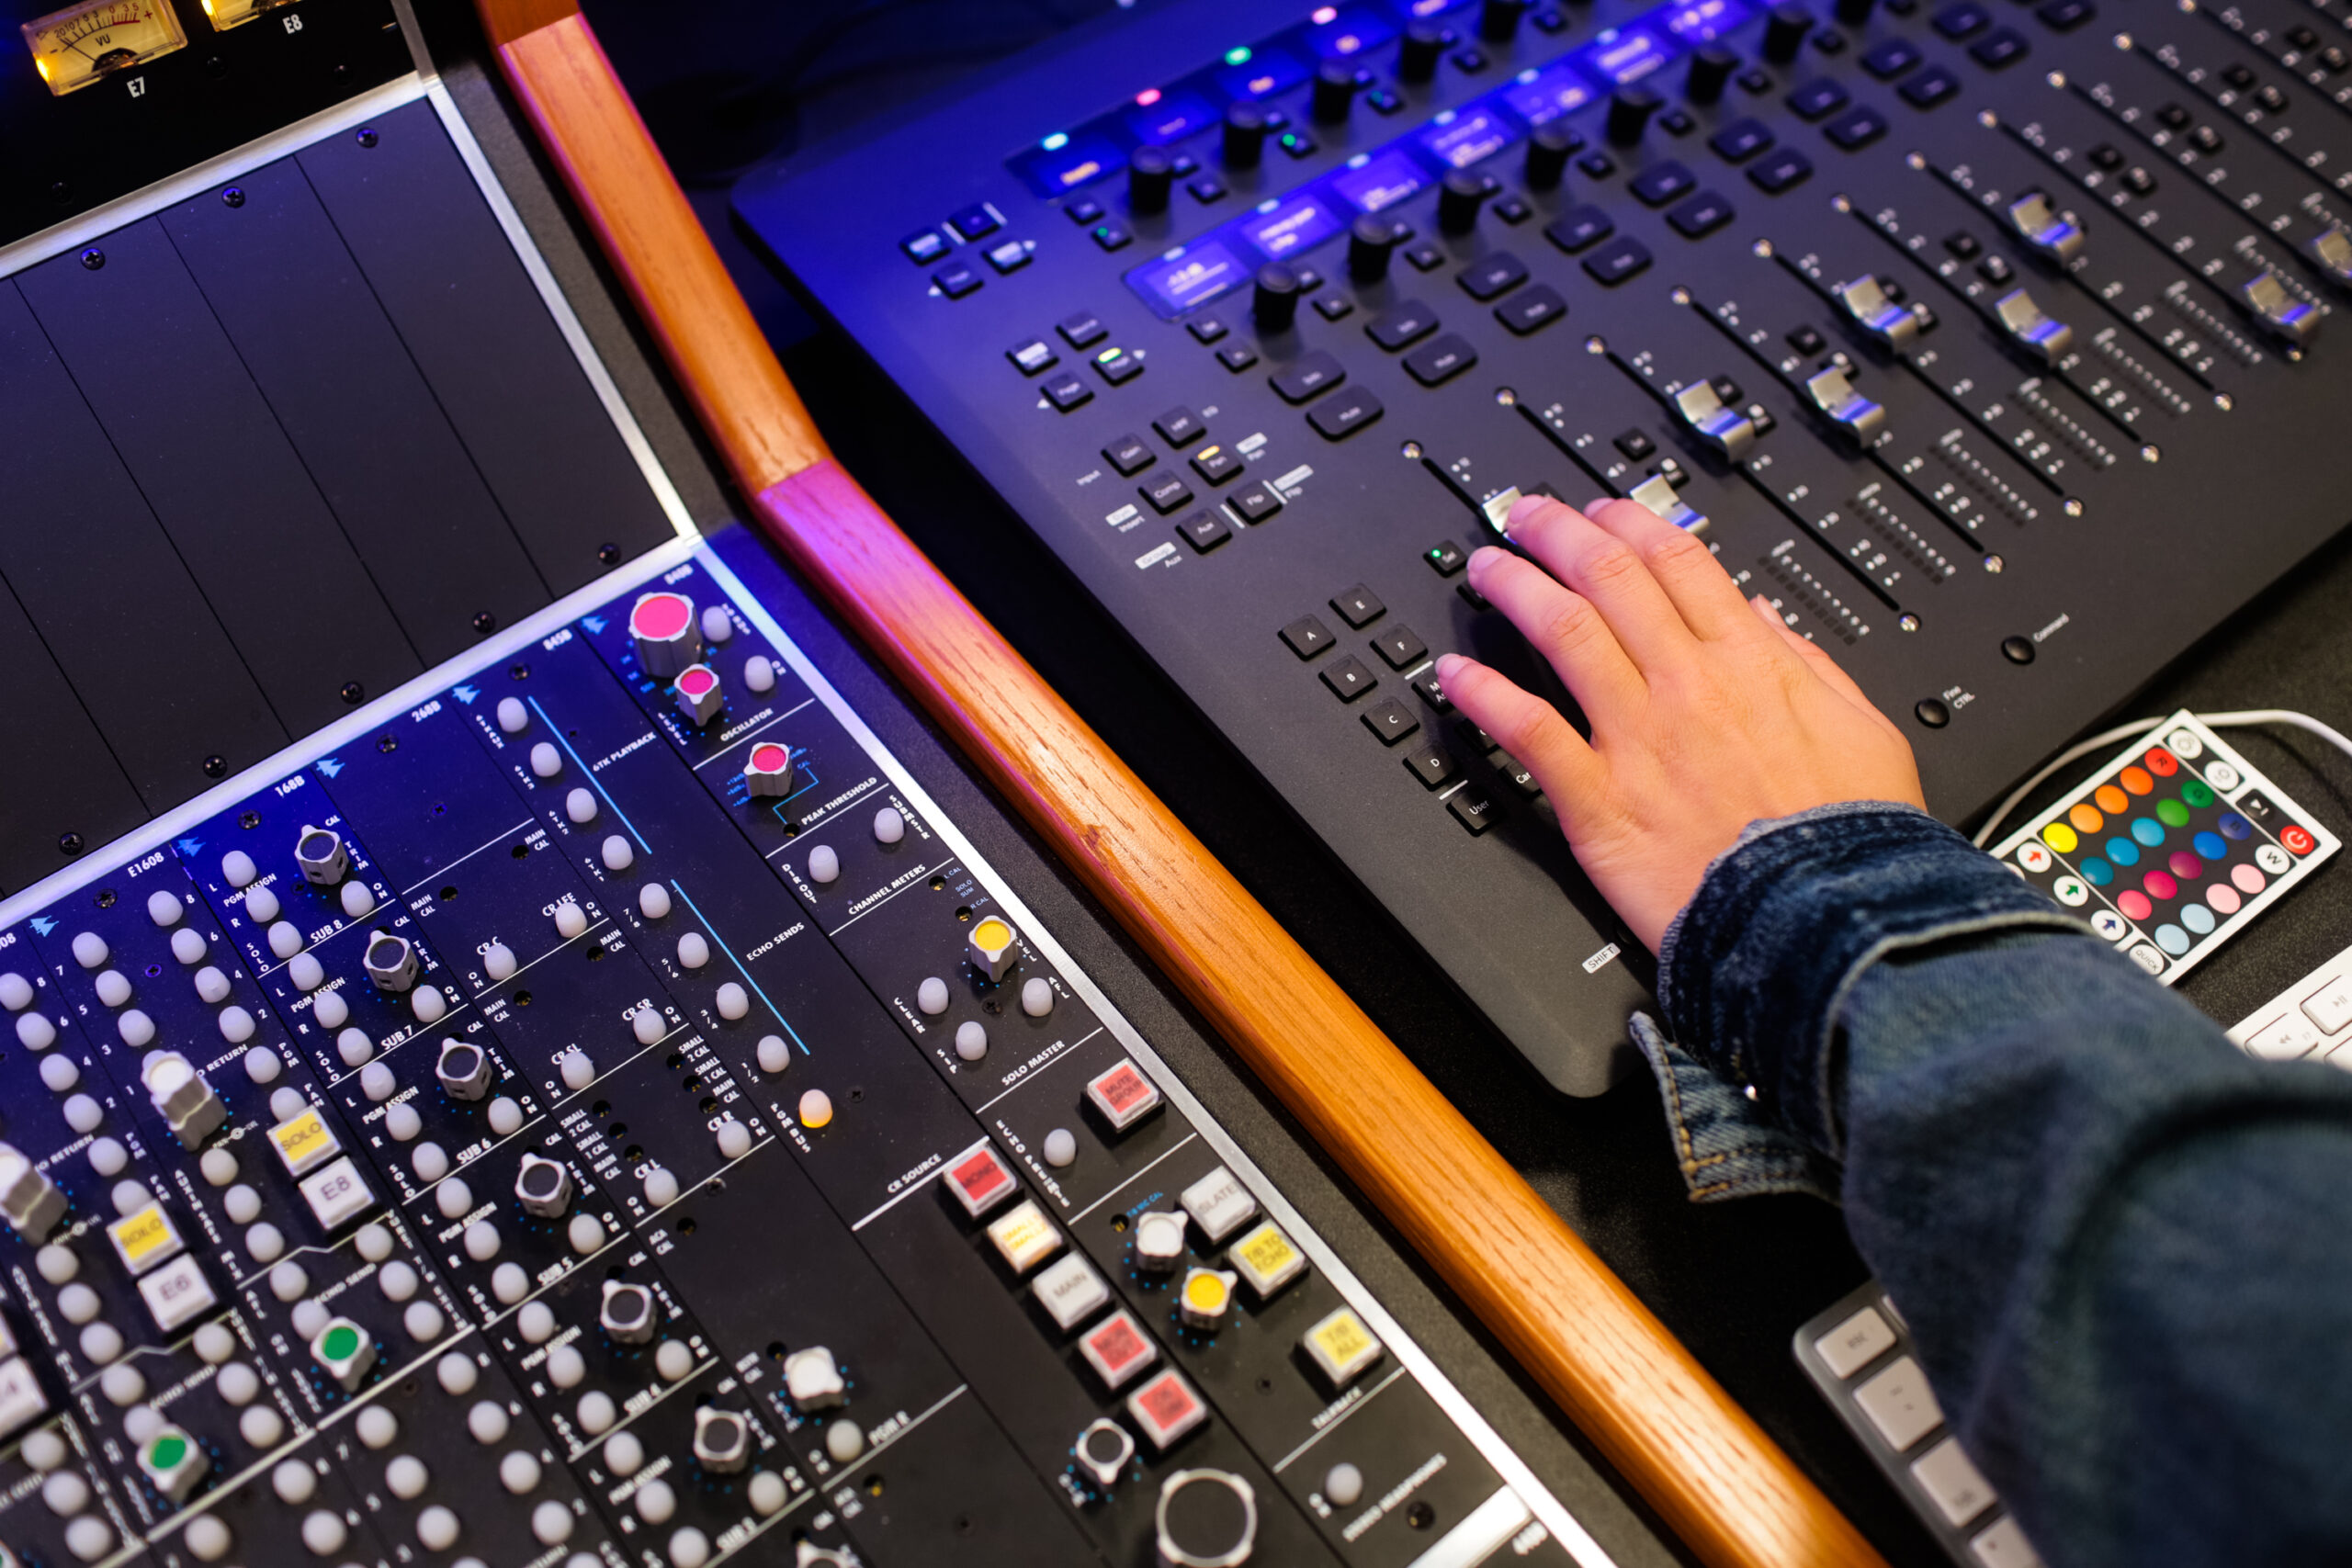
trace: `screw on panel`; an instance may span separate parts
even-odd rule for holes
[[[85,840],[80,833],[69,830],[60,835],[58,844],[61,852],[67,856],[77,856],[84,852]]]
[[[217,780],[224,776],[228,769],[226,759],[220,754],[216,753],[206,756],[202,762],[202,770],[208,777]]]
[[[498,624],[497,618],[492,612],[484,611],[476,614],[472,618],[472,626],[479,635],[487,635],[496,630]]]
[[[220,194],[223,204],[232,209],[242,208],[245,202],[245,194],[240,186],[232,186],[223,188]]]
[[[603,564],[611,565],[617,563],[621,558],[621,547],[616,543],[607,542],[599,546],[596,553],[598,560]]]
[[[380,139],[377,130],[370,126],[357,130],[354,139],[362,148],[375,148],[379,143]]]
[[[94,246],[82,251],[79,258],[82,265],[87,270],[96,271],[100,269],[106,265],[106,258],[102,250]]]
[[[348,705],[356,705],[364,700],[365,695],[363,684],[356,681],[350,681],[344,683],[339,690],[339,694],[343,702]]]

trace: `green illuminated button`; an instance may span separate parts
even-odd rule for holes
[[[311,1355],[345,1392],[356,1391],[374,1364],[377,1350],[371,1336],[349,1319],[337,1316],[330,1321],[311,1342]]]
[[[2167,799],[2157,802],[2155,806],[2155,814],[2165,825],[2177,828],[2186,826],[2189,819],[2188,808],[2179,801]]]
[[[183,1428],[166,1425],[156,1431],[139,1453],[139,1464],[157,1490],[175,1504],[186,1501],[209,1471],[209,1458]]]
[[[2202,808],[2212,804],[2214,797],[2212,790],[2201,781],[2192,779],[2184,783],[2180,792],[2182,798],[2189,807]]]

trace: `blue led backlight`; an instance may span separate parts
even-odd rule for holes
[[[1062,132],[1056,132],[1043,139],[1040,144],[1046,152],[1057,152],[1067,146],[1069,141],[1069,134]]]

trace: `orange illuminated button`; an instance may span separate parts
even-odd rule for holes
[[[2068,820],[2082,834],[2093,834],[2098,832],[2105,823],[2101,811],[2088,802],[2078,802],[2068,811]]]
[[[748,792],[752,796],[779,798],[790,794],[793,773],[791,752],[783,743],[770,741],[753,746],[744,766],[743,775]]]
[[[2100,785],[2095,792],[2094,798],[2099,809],[2109,815],[2118,815],[2128,809],[2129,798],[2123,791],[2113,784]]]
[[[1019,1190],[1018,1184],[989,1142],[983,1140],[949,1159],[942,1181],[969,1215],[977,1219],[1012,1197]]]
[[[640,666],[650,675],[661,680],[674,677],[700,659],[703,645],[692,601],[680,593],[656,591],[640,596],[630,612],[629,631]]]
[[[724,700],[719,676],[706,664],[695,663],[678,673],[673,687],[673,697],[680,710],[696,726],[707,724],[720,714]]]
[[[2118,775],[2119,781],[2126,791],[2134,795],[2144,795],[2150,794],[2154,787],[2154,780],[2147,771],[2136,765],[2127,765]]]

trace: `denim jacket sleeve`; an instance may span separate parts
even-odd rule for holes
[[[1642,1020],[1636,1035],[1657,1070],[1693,1196],[1807,1188],[1839,1197],[1857,1246],[1904,1312],[1947,1416],[2054,1568],[2352,1561],[2352,1075],[2324,1064],[2262,1064],[2242,1055],[2211,1022],[1960,836],[1910,807],[1860,803],[1755,826],[1716,863],[1661,946],[1659,1000],[1677,1045]]]

